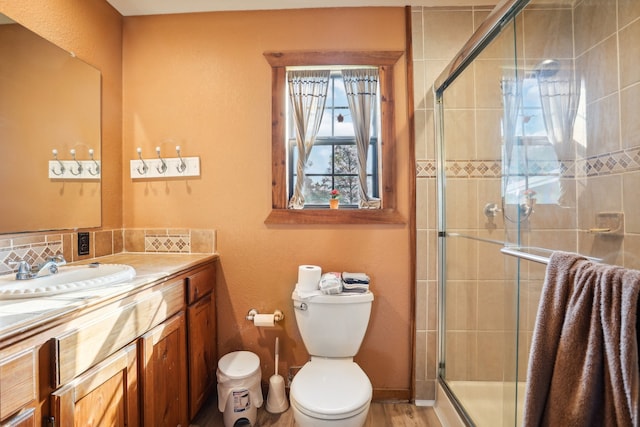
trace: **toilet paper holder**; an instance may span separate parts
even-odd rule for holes
[[[246,316],[246,320],[251,321],[253,321],[256,315],[260,314],[257,309],[253,308],[248,311],[248,312]],[[284,319],[284,315],[282,311],[276,309],[273,314],[275,323],[276,322],[278,322]]]

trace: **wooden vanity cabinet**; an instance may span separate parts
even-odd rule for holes
[[[217,352],[216,337],[216,318],[214,292],[216,276],[216,263],[211,263],[204,268],[194,272],[186,278],[187,290],[187,323],[189,370],[189,418],[193,419],[209,396],[213,393],[216,385]]]
[[[137,427],[139,424],[137,378],[137,348],[135,342],[115,353],[51,394],[51,404],[52,416],[56,427],[90,426],[95,427]]]
[[[161,279],[133,293],[106,302],[94,308],[73,313],[49,325],[40,325],[35,333],[11,337],[11,341],[0,342],[0,427],[70,427],[81,426],[104,427],[186,427],[215,389],[217,359],[214,287],[216,275],[216,260],[200,265],[165,280]]]
[[[143,405],[143,424],[147,427],[189,427],[187,389],[186,330],[185,315],[181,312],[157,326],[140,338],[140,350]]]

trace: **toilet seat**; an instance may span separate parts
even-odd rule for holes
[[[372,387],[369,379],[361,368],[350,359],[314,359],[306,364],[296,375],[292,384],[290,396],[292,405],[296,407],[300,412],[310,417],[329,420],[343,419],[355,416],[368,408],[372,397]]]

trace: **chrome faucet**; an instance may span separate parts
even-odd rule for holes
[[[50,258],[44,263],[41,264],[36,267],[31,267],[27,261],[23,260],[11,264],[17,265],[18,269],[16,273],[16,280],[27,280],[58,273],[58,268],[66,263],[64,256],[60,254]]]

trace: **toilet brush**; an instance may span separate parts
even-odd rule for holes
[[[278,375],[279,353],[279,338],[276,336],[275,345],[275,373],[269,378],[269,387],[267,397],[266,410],[271,413],[275,414],[285,412],[288,408],[288,401],[286,397],[284,378],[280,375]]]

